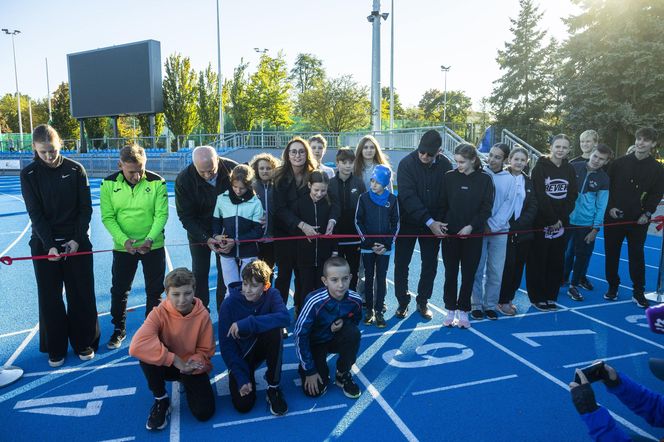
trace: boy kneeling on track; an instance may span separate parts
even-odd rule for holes
[[[160,430],[166,427],[170,408],[170,401],[165,388],[165,380],[180,381],[184,387],[189,407],[195,418],[200,421],[206,421],[211,418],[215,411],[215,400],[208,373],[213,369],[210,360],[215,351],[212,323],[209,313],[201,301],[194,297],[195,278],[192,272],[185,268],[177,268],[169,273],[165,278],[166,299],[151,311],[143,324],[135,334],[130,345],[129,354],[140,360],[140,365],[155,399],[146,424],[147,430]]]
[[[297,356],[300,364],[298,369],[302,382],[303,392],[310,397],[318,397],[326,392],[329,381],[329,369],[326,358],[329,353],[339,353],[335,381],[347,397],[358,398],[361,393],[360,388],[353,380],[350,370],[356,359],[360,342],[360,332],[358,326],[362,316],[362,298],[349,288],[351,277],[349,263],[343,258],[335,256],[330,258],[324,263],[322,280],[325,287],[309,294],[306,298],[296,324],[294,332]]]
[[[289,410],[279,386],[280,381],[283,347],[282,329],[290,324],[290,317],[279,291],[270,287],[271,268],[263,260],[255,260],[244,267],[241,274],[242,282],[229,283],[229,294],[222,303],[219,315],[219,342],[221,354],[229,370],[229,388],[234,408],[243,413],[249,412],[254,406],[256,399],[255,370],[265,361],[267,366],[266,379],[268,385],[266,398],[272,414],[276,416],[283,415]]]

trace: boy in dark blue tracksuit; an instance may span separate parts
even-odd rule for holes
[[[284,415],[287,411],[287,406],[279,387],[281,372],[283,346],[281,330],[289,325],[290,318],[279,291],[270,287],[271,268],[263,261],[257,260],[248,264],[242,271],[242,282],[230,283],[228,295],[221,305],[219,316],[219,342],[221,354],[229,370],[229,388],[234,407],[241,412],[248,412],[253,408],[256,398],[256,385],[254,374],[257,367],[265,360],[267,366],[266,379],[268,384],[267,397],[271,413],[275,415]]]
[[[363,322],[367,325],[375,323],[377,327],[384,328],[386,323],[383,316],[383,310],[386,287],[387,271],[393,243],[399,230],[399,220],[400,216],[397,198],[387,190],[391,179],[391,171],[387,166],[377,165],[374,169],[370,182],[370,190],[362,194],[358,202],[355,217],[355,223],[357,231],[361,239],[361,248],[362,258],[365,270],[365,290],[366,314]],[[365,235],[387,235],[384,237],[365,237]],[[374,297],[374,273],[376,281],[376,288]]]
[[[316,397],[325,393],[329,380],[329,369],[326,358],[329,353],[339,353],[335,383],[342,388],[345,395],[351,398],[359,398],[361,389],[354,383],[350,370],[356,359],[359,348],[360,336],[358,325],[362,315],[362,300],[360,296],[349,289],[351,277],[348,262],[343,258],[336,256],[328,259],[323,266],[325,288],[310,293],[306,298],[302,309],[296,323],[294,332],[296,353],[300,364],[298,369],[302,382],[303,392],[310,397]]]

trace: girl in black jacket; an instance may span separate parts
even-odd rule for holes
[[[456,325],[460,328],[470,328],[468,313],[471,309],[471,293],[482,250],[482,236],[468,237],[467,235],[484,232],[487,220],[491,215],[494,196],[494,190],[491,177],[482,171],[480,159],[474,146],[467,144],[459,144],[454,151],[457,168],[446,173],[443,186],[440,218],[445,226],[445,233],[452,235],[443,238],[442,253],[445,269],[444,300],[447,313],[443,321],[444,326]],[[457,283],[459,264],[461,264],[462,280],[460,289],[457,295]]]
[[[323,274],[323,264],[336,250],[336,244],[334,240],[328,239],[320,239],[314,236],[331,232],[338,217],[338,207],[332,204],[327,195],[329,179],[325,172],[315,170],[310,174],[308,184],[309,193],[300,196],[297,200],[294,213],[301,220],[297,227],[292,233],[299,236],[303,234],[314,238],[301,239],[297,240],[296,248],[296,267],[298,271],[298,287],[296,288],[294,300],[296,315],[300,310],[306,297],[309,293],[323,286],[321,278]],[[304,226],[311,226],[314,230],[314,235],[310,234]]]
[[[523,272],[533,238],[533,233],[517,233],[531,229],[537,212],[537,201],[531,179],[523,171],[529,160],[528,152],[525,148],[518,146],[512,149],[508,158],[509,164],[507,169],[516,180],[516,205],[517,209],[510,220],[510,232],[508,237],[506,257],[503,271],[499,302],[497,308],[503,315],[514,316],[518,312],[512,302],[521,284]]]
[[[575,206],[577,195],[576,173],[566,158],[570,150],[570,138],[563,134],[559,134],[553,138],[550,148],[550,155],[540,157],[532,172],[532,179],[538,204],[538,208],[533,228],[543,230],[535,232],[532,247],[538,252],[529,254],[526,269],[526,283],[529,297],[534,307],[542,311],[557,310],[556,301],[563,277],[565,238],[564,232],[569,223],[569,216]]]
[[[387,166],[377,165],[374,169],[370,182],[370,190],[359,197],[355,218],[356,229],[361,239],[361,251],[365,272],[365,290],[366,312],[364,323],[368,325],[375,323],[377,327],[382,328],[386,326],[383,314],[383,308],[386,291],[386,280],[392,246],[399,229],[399,220],[400,216],[397,198],[387,190],[391,179],[391,171]],[[387,235],[384,237],[374,237],[366,238],[365,235]],[[374,297],[374,274],[376,282],[376,288]]]
[[[92,254],[63,257],[59,254],[89,251],[93,248],[87,234],[92,213],[91,197],[87,174],[82,165],[60,155],[61,141],[57,131],[48,125],[39,125],[33,132],[34,161],[25,167],[20,174],[21,190],[32,225],[32,236],[29,244],[32,256],[49,255],[53,257],[33,261],[38,290],[40,351],[48,354],[50,367],[57,367],[63,365],[69,344],[82,361],[94,358],[100,336],[95,297]],[[67,306],[63,301],[63,285],[64,283]]]

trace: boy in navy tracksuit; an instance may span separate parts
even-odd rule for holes
[[[391,171],[387,166],[377,165],[374,169],[370,182],[370,190],[362,194],[358,202],[355,217],[355,224],[361,239],[361,248],[362,258],[365,270],[365,292],[366,312],[364,323],[369,325],[375,322],[376,326],[382,328],[386,326],[383,314],[384,299],[386,292],[386,280],[392,246],[399,229],[399,208],[397,198],[386,189],[391,179]],[[374,237],[366,238],[365,235],[387,235],[384,237]],[[376,288],[374,297],[374,273],[376,281]]]
[[[567,233],[567,245],[563,280],[567,282],[572,273],[572,280],[567,293],[574,301],[582,301],[583,297],[577,287],[587,290],[593,290],[593,286],[587,278],[586,274],[595,243],[595,239],[602,224],[609,197],[609,178],[603,167],[609,161],[612,151],[604,144],[595,146],[588,160],[570,163],[575,170],[579,191],[574,210],[570,215],[570,224],[572,228]]]
[[[271,268],[263,261],[257,260],[248,264],[242,271],[242,282],[230,283],[228,295],[221,305],[219,316],[219,342],[221,354],[229,370],[229,388],[234,407],[241,412],[248,412],[253,408],[256,398],[256,385],[254,373],[264,360],[267,366],[266,379],[268,384],[267,397],[271,413],[275,415],[284,415],[287,411],[287,406],[279,387],[281,372],[283,345],[281,329],[289,325],[290,318],[279,291],[270,287]]]
[[[294,334],[296,353],[299,360],[299,372],[304,393],[310,397],[317,397],[325,393],[329,380],[329,369],[326,358],[329,353],[338,353],[335,383],[342,388],[346,397],[355,398],[360,397],[360,388],[354,383],[350,370],[356,359],[359,348],[360,336],[358,325],[362,315],[362,300],[360,296],[349,289],[351,276],[349,265],[345,259],[335,256],[325,261],[323,281],[325,288],[311,293],[306,297],[304,305],[296,323]]]

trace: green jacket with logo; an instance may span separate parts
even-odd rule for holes
[[[100,202],[102,222],[113,238],[114,250],[125,251],[124,243],[129,239],[137,240],[133,247],[140,247],[146,238],[153,238],[152,249],[164,247],[164,230],[168,217],[168,197],[166,183],[162,177],[148,170],[138,183],[133,187],[126,181],[122,172],[119,171],[103,179],[100,189]]]

